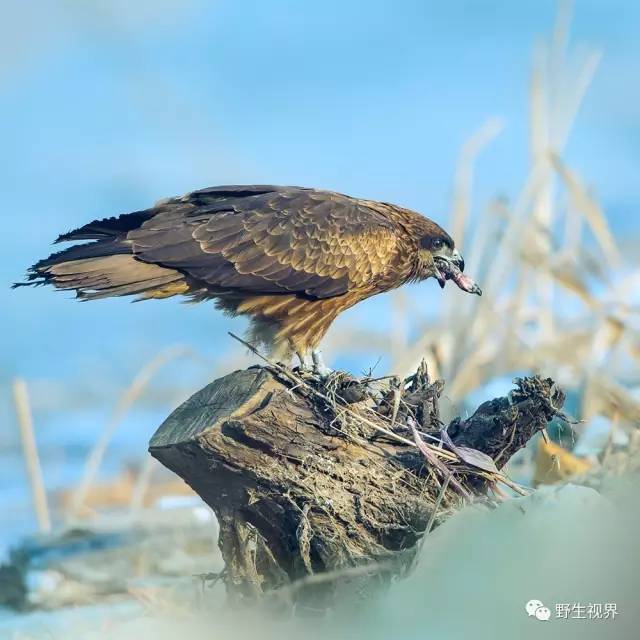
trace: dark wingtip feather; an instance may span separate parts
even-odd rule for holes
[[[98,240],[111,239],[128,232],[139,227],[154,215],[154,209],[149,209],[120,215],[120,216],[107,218],[93,221],[83,226],[60,235],[53,243],[83,240]]]
[[[74,239],[74,234],[79,230],[75,230],[62,234],[60,234],[53,242],[53,244],[56,244],[70,241]]]

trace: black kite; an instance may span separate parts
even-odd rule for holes
[[[93,222],[59,237],[56,242],[90,240],[94,242],[74,245],[35,264],[29,271],[28,284],[53,284],[56,288],[75,290],[77,297],[86,300],[113,296],[134,295],[140,298],[163,298],[183,293],[196,301],[215,298],[217,306],[231,315],[246,314],[252,318],[252,340],[270,345],[279,358],[296,351],[304,365],[338,314],[364,299],[414,281],[435,277],[442,287],[449,278],[465,291],[481,294],[479,287],[463,273],[464,263],[450,236],[439,225],[415,212],[389,204],[354,198],[332,192],[294,187],[260,186],[228,186],[208,188],[158,203],[153,208]],[[318,355],[314,352],[314,364],[322,366]]]

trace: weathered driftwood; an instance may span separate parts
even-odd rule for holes
[[[334,574],[348,568],[353,590],[356,573],[359,590],[388,581],[391,576],[401,574],[411,563],[419,538],[471,495],[483,495],[498,475],[492,459],[499,468],[559,411],[565,398],[552,381],[536,377],[518,381],[510,397],[484,403],[469,419],[452,421],[444,449],[427,451],[428,460],[414,443],[418,429],[426,438],[441,432],[437,404],[443,385],[439,381],[431,385],[423,367],[406,383],[395,380],[372,394],[367,386],[347,377],[336,376],[316,388],[299,386],[271,369],[257,367],[235,372],[211,383],[173,412],[150,441],[150,453],[180,476],[214,509],[220,524],[220,546],[226,565],[225,578],[229,594],[237,598],[250,599],[283,587],[296,603],[321,609],[331,604],[345,580],[318,579],[318,574]],[[356,568],[377,563],[378,570],[368,575]]]

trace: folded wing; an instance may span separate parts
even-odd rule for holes
[[[296,188],[253,187],[253,192],[244,187],[228,187],[202,190],[164,204],[138,228],[127,232],[126,238],[135,257],[141,261],[177,270],[189,278],[213,288],[265,294],[294,293],[316,298],[324,298],[345,294],[349,289],[367,286],[387,270],[398,250],[398,235],[394,224],[379,211],[365,202],[335,193]]]

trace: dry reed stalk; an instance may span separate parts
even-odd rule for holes
[[[43,476],[36,443],[32,415],[26,382],[20,378],[13,381],[12,390],[23,448],[23,453],[28,473],[36,516],[40,532],[48,534],[51,530],[51,523],[46,492],[44,487]]]
[[[103,430],[91,451],[86,461],[83,475],[71,505],[71,515],[76,516],[82,511],[86,497],[94,482],[109,444],[113,436],[131,407],[140,396],[158,370],[175,359],[190,354],[189,350],[181,346],[172,346],[160,353],[141,368],[120,398],[109,421]]]
[[[551,160],[560,177],[566,185],[574,207],[581,213],[594,235],[602,250],[605,257],[612,268],[618,267],[620,263],[620,253],[614,238],[610,230],[605,215],[600,206],[588,192],[576,174],[568,168],[556,154],[551,154]]]
[[[491,143],[504,129],[504,122],[498,118],[492,118],[487,121],[462,144],[454,177],[454,184],[451,211],[451,223],[450,227],[453,237],[457,239],[458,248],[463,248],[471,209],[472,193],[474,170],[477,158],[483,149]]]
[[[555,119],[550,103],[552,91],[549,64],[551,53],[547,48],[538,47],[531,82],[531,146],[532,162],[539,166],[541,174],[540,187],[534,197],[528,231],[531,235],[528,241],[534,243],[536,253],[541,263],[548,261],[551,251],[550,240],[547,234],[551,232],[555,216],[554,205],[555,192],[551,167],[547,157],[548,149],[555,145],[553,128]],[[553,304],[553,281],[541,270],[531,271],[525,268],[526,274],[532,276],[532,287],[536,295],[540,315],[537,325],[537,331],[541,337],[550,337],[554,331]],[[521,326],[517,321],[520,318],[516,317],[516,326]]]
[[[558,141],[558,149],[563,149],[566,144],[569,133],[571,129],[571,124],[575,119],[588,90],[592,82],[603,54],[597,50],[588,53],[585,60],[577,71],[572,75],[571,84],[572,90],[565,101],[565,109],[564,118],[561,124],[563,134],[560,134]]]
[[[456,239],[458,249],[464,250],[468,229],[468,223],[471,213],[472,192],[475,167],[479,154],[504,130],[504,123],[501,119],[493,117],[488,120],[462,144],[454,176],[453,193],[450,218],[450,230],[452,237]],[[444,315],[455,318],[456,302],[452,297],[445,302]]]
[[[475,227],[481,231],[481,246],[472,248],[473,258],[469,261],[475,277],[483,283],[483,298],[447,304],[440,320],[427,328],[417,341],[395,356],[394,371],[411,369],[420,357],[439,348],[442,358],[442,376],[449,380],[447,393],[454,403],[491,378],[509,371],[570,361],[579,370],[579,363],[562,347],[567,331],[557,314],[566,293],[579,296],[587,306],[588,315],[598,311],[600,304],[568,267],[561,266],[562,246],[577,249],[584,220],[608,258],[610,265],[615,265],[618,252],[601,210],[576,177],[558,158],[566,144],[580,106],[597,67],[600,55],[595,51],[583,58],[577,68],[570,65],[568,48],[571,2],[561,2],[551,41],[536,48],[531,87],[531,138],[532,162],[528,177],[514,204],[502,213],[502,236],[493,238],[496,208],[481,211]],[[565,243],[556,241],[556,230],[562,214],[556,182],[558,174],[569,198],[572,221],[565,224]],[[458,239],[466,224],[468,186],[463,186],[454,209],[454,224]],[[457,176],[471,175],[472,167],[458,167]],[[562,357],[541,346],[556,344]],[[583,258],[582,250],[577,255],[578,261]],[[458,178],[457,184],[464,185],[465,181]]]

